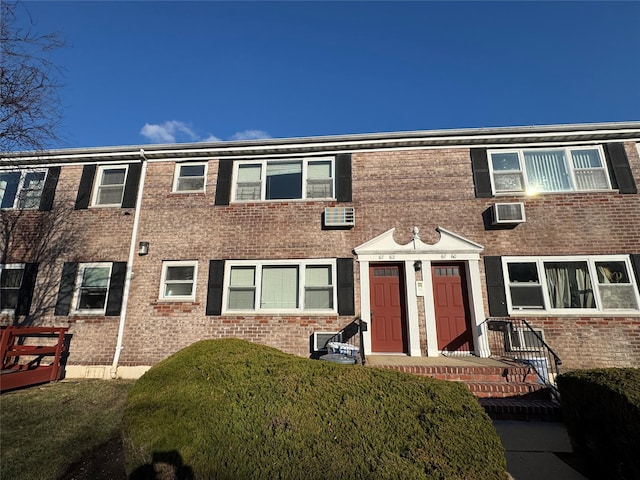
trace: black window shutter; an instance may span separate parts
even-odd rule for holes
[[[122,204],[122,208],[135,208],[141,172],[141,163],[136,163],[129,165],[124,191]]]
[[[618,189],[620,194],[634,194],[638,193],[626,152],[623,143],[609,143],[604,145],[604,148],[609,169],[613,173],[612,178],[613,187]]]
[[[31,306],[34,290],[38,267],[38,263],[26,263],[24,269],[23,277],[18,296],[18,301],[16,309],[16,315],[28,315]]]
[[[336,199],[340,202],[352,202],[352,161],[351,154],[337,154],[335,161],[336,189]]]
[[[490,174],[488,162],[487,148],[472,148],[470,151],[475,189],[476,197],[479,198],[487,198],[492,197],[492,192]]]
[[[224,274],[224,260],[210,260],[209,264],[208,285],[207,295],[206,316],[221,315],[222,309],[223,280]]]
[[[229,160],[219,160],[215,199],[215,205],[229,205],[230,201],[232,175],[233,169],[233,161]]]
[[[74,262],[65,262],[63,266],[57,302],[55,308],[55,315],[60,316],[65,316],[69,315],[74,288],[78,267],[78,263]]]
[[[109,290],[105,315],[108,316],[116,316],[120,315],[127,267],[127,262],[113,262],[110,280]]]
[[[89,206],[96,169],[96,165],[85,165],[82,173],[75,205],[75,209],[85,209]]]
[[[631,254],[630,257],[632,266],[634,270],[636,280],[636,284],[640,290],[640,254]]]
[[[338,315],[355,315],[354,294],[354,263],[352,258],[338,258],[337,260],[338,304]]]
[[[51,210],[53,203],[56,188],[60,175],[61,167],[57,166],[58,167],[50,167],[48,170],[43,191],[40,202],[39,210],[43,211],[47,211]]]
[[[490,316],[494,316],[499,317],[504,316],[508,316],[506,297],[503,274],[501,256],[484,256],[485,271],[485,275],[487,287],[487,292]]]

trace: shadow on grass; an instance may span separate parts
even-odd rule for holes
[[[129,476],[129,480],[194,480],[194,475],[192,469],[188,466],[184,464],[180,455],[176,450],[164,452],[154,452],[152,458],[152,463],[144,465],[138,468]]]

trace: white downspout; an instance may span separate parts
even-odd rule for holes
[[[140,148],[140,153],[142,165],[140,178],[138,188],[130,247],[124,286],[117,342],[112,365],[110,371],[110,375],[112,379],[116,379],[119,359],[122,348],[128,303],[131,281],[133,274],[133,264],[137,248],[136,247],[138,230],[141,211],[141,206],[147,166],[147,159],[145,155],[144,149]]]

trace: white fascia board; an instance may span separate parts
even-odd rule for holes
[[[28,152],[18,152],[13,156],[6,156],[3,161],[12,160],[16,162],[60,162],[64,163],[125,161],[138,159],[142,153],[151,161],[159,159],[176,161],[208,156],[237,158],[243,156],[290,155],[286,151],[306,150],[309,155],[336,152],[407,149],[452,147],[463,148],[480,145],[489,148],[504,146],[506,141],[511,145],[521,142],[527,145],[535,145],[534,138],[546,144],[555,137],[558,144],[579,142],[600,143],[607,140],[601,137],[626,135],[628,141],[638,141],[640,137],[640,122],[625,123],[564,125],[541,127],[506,127],[479,129],[445,130],[388,133],[292,139],[269,139],[260,141],[206,144],[198,143],[77,149],[67,150],[54,150],[33,155]],[[589,139],[595,135],[599,136],[598,140]],[[570,135],[571,140],[561,140]]]

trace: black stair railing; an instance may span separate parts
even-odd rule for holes
[[[484,322],[492,357],[507,360],[530,367],[536,374],[538,381],[548,387],[554,398],[558,399],[558,392],[556,384],[556,379],[560,372],[561,359],[545,341],[543,330],[532,327],[525,319],[490,319]]]
[[[367,362],[366,361],[364,350],[363,332],[367,330],[367,323],[363,321],[360,317],[357,317],[332,337],[328,339],[325,345],[332,343],[337,343],[346,344],[357,348],[357,362],[363,365]]]

